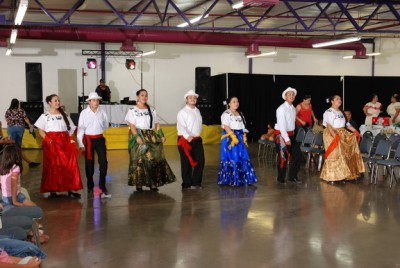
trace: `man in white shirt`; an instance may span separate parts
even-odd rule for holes
[[[177,117],[178,149],[180,154],[181,164],[182,190],[186,190],[191,188],[202,189],[202,178],[205,160],[204,157],[204,151],[201,137],[200,136],[202,129],[202,118],[199,110],[196,106],[198,95],[193,90],[189,90],[184,96],[187,104],[178,113]]]
[[[276,111],[277,122],[275,126],[276,144],[277,151],[279,155],[278,162],[278,173],[277,182],[281,184],[285,184],[287,162],[290,158],[289,180],[295,183],[301,183],[297,176],[298,171],[300,167],[301,155],[299,144],[296,143],[294,129],[295,131],[296,110],[293,104],[294,99],[297,94],[297,90],[293,88],[289,87],[282,93],[282,98],[286,101],[280,105]]]
[[[89,106],[80,113],[77,136],[78,141],[81,151],[85,151],[85,168],[87,180],[87,190],[89,195],[93,194],[94,183],[93,179],[94,171],[94,152],[96,151],[100,168],[99,188],[103,191],[100,195],[101,198],[111,198],[111,194],[108,193],[106,186],[107,165],[108,165],[106,153],[106,145],[103,133],[108,127],[109,121],[105,112],[105,111],[99,109],[99,100],[101,99],[96,92],[91,92],[87,100]]]

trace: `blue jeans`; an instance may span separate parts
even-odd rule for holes
[[[18,207],[11,205],[4,205],[3,210],[3,217],[12,216],[26,216],[32,219],[36,219],[44,217],[43,216],[43,211],[40,207],[36,206],[28,206]]]
[[[10,256],[14,256],[22,258],[29,256],[35,256],[42,259],[46,258],[46,254],[31,242],[23,241],[18,240],[9,238],[10,237],[0,235],[0,248],[4,249]]]
[[[13,205],[13,203],[12,196],[6,197],[8,196],[2,196],[3,204],[6,205]],[[17,194],[17,200],[18,202],[23,203],[26,199],[25,195],[21,192]]]
[[[15,145],[16,144],[20,146],[21,146],[22,142],[22,140],[24,133],[24,127],[22,126],[11,126],[7,128],[7,132],[10,139],[15,141]]]

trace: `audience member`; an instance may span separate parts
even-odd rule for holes
[[[311,95],[304,95],[303,97],[303,101],[296,106],[296,130],[300,127],[302,127],[307,131],[312,128],[313,124],[313,119],[315,123],[316,122],[318,121],[314,114],[312,107],[311,100]]]
[[[377,117],[380,115],[382,107],[382,105],[379,101],[378,103],[378,95],[376,94],[372,94],[372,96],[371,101],[364,105],[363,111],[366,116],[365,121],[365,125],[372,125],[372,119],[373,117]]]
[[[395,94],[391,96],[391,102],[388,106],[386,111],[390,117],[390,123],[392,124],[396,124],[400,123],[400,115],[399,117],[400,109],[400,96],[399,96],[396,94]]]
[[[359,127],[357,123],[352,119],[352,115],[351,111],[347,110],[345,111],[344,112],[344,113],[346,117],[347,122],[351,124],[350,125],[356,130],[359,131]]]
[[[33,130],[33,126],[28,118],[24,109],[20,107],[20,103],[19,100],[14,98],[11,101],[10,108],[6,111],[5,116],[7,123],[7,132],[10,139],[15,141],[16,144],[21,147],[22,145],[22,141],[25,129],[25,124],[29,125],[29,128]],[[40,165],[40,163],[32,162],[23,154],[22,157],[28,164],[30,168]]]
[[[267,131],[266,133],[261,135],[260,139],[263,140],[275,141],[274,140],[275,136],[274,131],[275,131],[273,127],[275,125],[271,123],[268,123],[267,126]]]

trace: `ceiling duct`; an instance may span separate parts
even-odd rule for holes
[[[45,27],[30,27],[28,28],[22,27],[18,29],[18,39],[25,39],[52,40],[64,41],[117,43],[122,42],[121,50],[134,48],[133,42],[173,43],[192,44],[239,46],[249,46],[256,43],[259,46],[284,47],[297,48],[311,48],[314,43],[326,41],[319,39],[269,36],[253,34],[242,35],[240,34],[197,32],[150,30],[142,30],[132,29],[117,31],[115,29],[95,28]],[[321,49],[340,50],[354,50],[359,58],[366,54],[366,49],[362,42],[356,42],[343,44]],[[10,36],[10,29],[0,28],[0,38],[4,37],[7,38]]]
[[[133,45],[133,41],[131,39],[127,39],[125,40],[124,40],[121,47],[120,46],[120,50],[125,51],[136,51],[136,47]]]

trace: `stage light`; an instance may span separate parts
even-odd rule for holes
[[[16,17],[15,18],[15,22],[14,20],[15,25],[21,25],[26,12],[28,7],[28,0],[20,0],[20,2]]]
[[[347,38],[343,39],[339,39],[325,42],[317,43],[312,45],[313,48],[319,48],[324,47],[331,46],[348,43],[355,42],[361,40],[361,37],[358,36],[356,37]]]
[[[128,70],[134,70],[135,68],[135,61],[132,59],[126,59],[126,61],[125,65]]]
[[[5,56],[10,56],[12,52],[12,48],[8,48],[5,54]]]
[[[96,59],[92,58],[87,58],[87,65],[88,69],[96,69],[97,67],[97,63]]]

